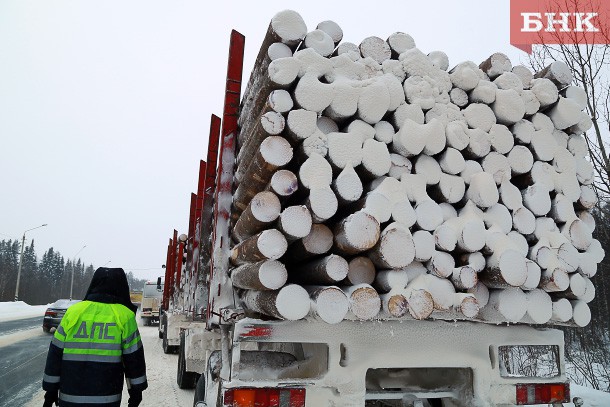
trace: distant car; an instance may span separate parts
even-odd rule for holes
[[[50,305],[47,309],[44,316],[43,323],[42,327],[44,332],[51,332],[51,328],[57,328],[59,325],[68,307],[76,303],[80,302],[80,300],[75,300],[61,299]]]

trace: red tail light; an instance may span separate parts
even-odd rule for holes
[[[569,383],[550,383],[540,384],[530,383],[528,384],[518,384],[516,387],[516,399],[517,405],[547,404],[561,402],[570,402],[570,394]]]
[[[45,313],[45,316],[55,317],[57,316],[57,312],[47,310]]]
[[[229,407],[305,407],[305,389],[289,389],[267,388],[236,388],[227,390],[224,392],[224,406]]]

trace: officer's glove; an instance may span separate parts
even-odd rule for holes
[[[137,390],[132,389],[128,389],[129,397],[128,403],[128,407],[138,407],[142,401],[142,392]]]
[[[58,391],[56,390],[54,391],[48,391],[46,392],[44,397],[45,401],[44,402],[43,407],[51,407],[55,404],[56,406],[58,403]]]

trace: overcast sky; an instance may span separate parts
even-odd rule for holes
[[[46,1],[2,0],[0,10],[0,239],[21,238],[23,231],[47,222],[48,226],[28,233],[27,241],[33,238],[39,258],[51,246],[70,259],[85,245],[79,256],[89,265],[122,267],[142,278],[153,278],[162,273],[167,244],[174,228],[186,233],[191,192],[196,190],[198,166],[206,151],[210,113],[221,114],[230,30],[234,28],[246,36],[244,79],[246,83],[271,17],[287,7],[300,12],[311,31],[320,21],[335,20],[344,30],[344,40],[357,43],[372,34],[384,38],[397,30],[411,34],[422,51],[442,50],[449,55],[451,66],[468,59],[479,63],[495,51],[505,52],[516,65],[525,54],[509,45],[509,1],[443,1],[439,0],[413,1],[234,1]]]

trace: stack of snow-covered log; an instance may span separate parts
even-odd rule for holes
[[[481,63],[463,62],[451,68],[445,52],[422,53],[408,34],[394,33],[386,40],[369,36],[358,45],[342,42],[342,28],[327,20],[310,32],[297,12],[283,11],[273,17],[242,99],[231,231],[233,242],[231,280],[247,310],[282,319],[315,317],[332,324],[345,319],[430,318],[509,322],[587,325],[591,317],[587,303],[594,298],[593,278],[605,252],[592,235],[595,224],[590,211],[596,204],[596,195],[591,186],[594,178],[584,134],[592,125],[584,110],[588,99],[583,90],[570,85],[572,77],[566,65],[558,61],[535,75],[525,66],[513,66],[506,56],[497,52]]]

